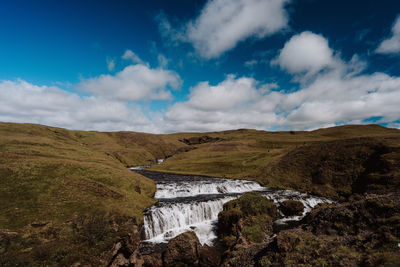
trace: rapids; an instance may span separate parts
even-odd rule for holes
[[[324,202],[331,202],[330,200],[290,190],[280,190],[263,187],[254,181],[214,178],[202,176],[170,174],[147,171],[144,169],[148,166],[137,166],[130,169],[157,182],[157,190],[155,196],[160,202],[144,211],[144,222],[142,235],[145,242],[154,243],[164,243],[183,232],[190,231],[194,231],[202,244],[212,245],[216,237],[215,226],[218,218],[218,214],[223,208],[223,204],[238,197],[245,192],[251,192],[255,191],[260,193],[265,197],[274,201],[279,206],[282,201],[290,199],[301,201],[305,207],[302,216],[283,217],[275,222],[277,224],[285,224],[291,221],[297,221],[303,218],[314,207],[318,204]]]

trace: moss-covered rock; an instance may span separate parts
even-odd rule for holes
[[[247,193],[235,200],[230,201],[224,204],[223,211],[219,213],[217,226],[218,230],[218,235],[226,247],[230,247],[237,243],[259,243],[266,239],[272,232],[273,221],[277,216],[277,209],[273,202],[261,196],[259,193],[251,192],[252,193]]]

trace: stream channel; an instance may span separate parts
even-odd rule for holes
[[[301,220],[314,207],[320,203],[325,202],[332,202],[328,199],[290,190],[282,190],[259,186],[258,182],[243,180],[216,178],[201,176],[153,172],[145,170],[146,166],[130,167],[131,170],[151,179],[157,183],[157,190],[154,197],[159,200],[156,204],[144,211],[144,223],[142,231],[142,242],[145,247],[155,246],[165,244],[171,239],[184,232],[189,231],[194,231],[199,239],[200,243],[212,246],[216,238],[215,226],[217,222],[219,212],[223,210],[223,204],[238,197],[246,192],[258,192],[263,196],[274,201],[278,207],[284,200],[297,200],[303,203],[304,207],[302,216],[294,216],[286,217],[281,213],[282,217],[275,222],[276,227],[283,226]]]

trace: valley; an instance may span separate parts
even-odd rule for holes
[[[399,240],[398,200],[400,180],[400,131],[376,125],[348,125],[306,132],[270,132],[245,129],[219,132],[199,133],[150,134],[130,132],[93,132],[77,131],[32,124],[0,123],[0,266],[29,265],[60,265],[105,266],[109,264],[143,266],[157,266],[160,262],[166,266],[180,264],[174,253],[180,248],[192,248],[197,253],[186,255],[201,266],[244,266],[262,266],[288,264],[292,261],[318,265],[318,259],[328,264],[339,263],[332,255],[346,259],[341,264],[346,266],[363,264],[371,266],[379,260],[388,264],[398,261],[396,244]],[[275,222],[284,219],[271,208],[265,213],[252,206],[254,201],[265,207],[279,206],[286,199],[300,200],[309,212],[300,222],[287,227],[277,228]],[[153,239],[164,242],[163,253],[155,255],[141,254],[141,240]],[[131,171],[128,167],[152,165],[148,169]],[[333,203],[320,204],[314,199],[330,199]],[[199,236],[183,233],[187,230],[196,230]],[[220,244],[214,250],[211,240],[219,240]],[[223,221],[229,222],[235,229],[224,226]],[[162,164],[156,164],[158,159],[163,159]],[[185,215],[193,221],[187,222]]]

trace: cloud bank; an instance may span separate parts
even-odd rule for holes
[[[128,106],[121,102],[109,100],[97,97],[81,97],[76,94],[68,92],[56,87],[40,86],[34,85],[22,80],[15,81],[0,81],[0,121],[15,122],[28,122],[67,128],[72,129],[90,130],[111,131],[124,130],[147,131],[154,132],[151,122],[143,113],[139,107],[135,105]]]
[[[200,83],[191,90],[188,101],[174,104],[165,114],[164,127],[165,131],[197,131],[218,130],[244,128],[269,129],[288,129],[305,130],[347,123],[364,123],[364,120],[372,117],[379,118],[378,122],[393,125],[400,119],[400,110],[397,103],[400,98],[400,78],[390,76],[384,73],[360,74],[366,65],[355,55],[348,63],[341,60],[329,46],[327,41],[323,36],[308,32],[304,32],[292,37],[284,46],[277,58],[276,63],[283,69],[295,75],[299,73],[307,74],[299,78],[300,89],[290,93],[278,89],[277,85],[263,84],[249,77],[236,77],[229,74],[226,79],[214,86],[206,82]]]
[[[348,123],[365,123],[365,119],[374,118],[379,123],[383,123],[395,127],[399,127],[400,115],[398,104],[400,97],[400,78],[377,72],[370,74],[362,73],[367,64],[356,55],[349,61],[344,61],[323,36],[308,31],[292,36],[283,46],[276,58],[275,63],[283,70],[291,73],[299,86],[299,90],[289,92],[275,83],[260,82],[251,77],[240,77],[230,74],[223,80],[215,84],[205,81],[199,83],[191,88],[186,100],[177,101],[167,107],[165,111],[152,113],[144,112],[140,105],[144,101],[171,99],[174,88],[179,88],[181,80],[178,74],[162,67],[154,69],[145,64],[130,65],[112,75],[108,74],[84,80],[75,87],[90,94],[83,96],[52,86],[37,86],[22,80],[12,81],[0,81],[0,121],[23,122],[32,122],[74,129],[107,131],[128,130],[159,133],[183,131],[212,131],[241,128],[306,130]]]

